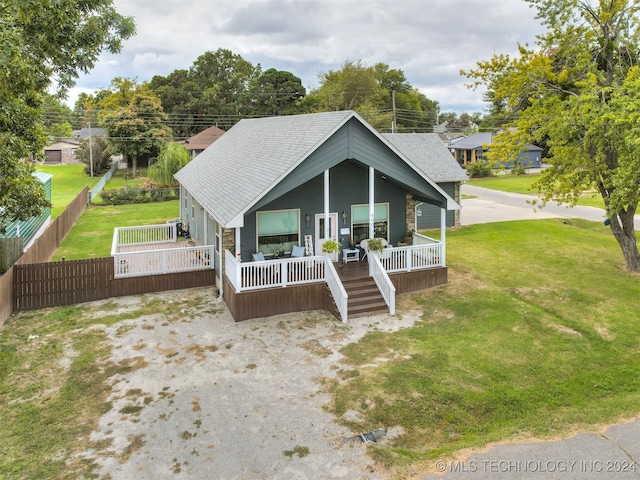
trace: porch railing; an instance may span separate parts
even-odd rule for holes
[[[320,282],[326,282],[336,302],[342,321],[346,323],[347,317],[347,293],[339,279],[333,264],[325,256],[314,256],[273,260],[245,262],[238,262],[230,250],[225,250],[225,273],[237,292],[268,288],[285,287],[291,285],[309,284]]]
[[[415,232],[412,237],[413,239],[412,244],[415,245],[425,245],[429,244],[440,243],[440,241],[422,234]]]
[[[369,259],[369,274],[374,280],[383,298],[389,309],[390,314],[395,314],[395,296],[396,290],[387,273],[379,256],[383,254],[384,252],[380,254],[374,252],[370,252]],[[392,249],[384,249],[388,251]]]
[[[115,278],[121,278],[199,270],[212,269],[215,250],[213,245],[189,247],[117,253],[113,255],[114,261],[114,270]]]
[[[402,272],[409,272],[415,270],[443,266],[442,260],[442,244],[438,243],[431,243],[429,244],[415,245],[402,247],[386,248],[379,254],[379,258],[386,271],[391,273]]]
[[[332,262],[325,259],[327,267],[326,270],[326,281],[329,288],[336,303],[342,322],[347,324],[348,306],[348,295],[342,283]]]
[[[141,226],[127,227],[118,227],[114,229],[114,235],[112,243],[112,255],[118,253],[119,246],[130,245],[141,245],[159,243],[173,242],[177,241],[177,223],[168,223],[166,224]]]
[[[112,243],[111,255],[114,259],[114,272],[115,278],[121,278],[181,272],[196,270],[213,269],[215,249],[214,245],[196,246],[186,246],[182,248],[176,248],[177,236],[177,226],[175,222],[166,224],[115,228]],[[136,250],[124,252],[120,251],[123,246],[135,246]],[[173,248],[162,248],[162,244],[168,244]]]

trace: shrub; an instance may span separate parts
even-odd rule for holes
[[[475,178],[492,176],[493,172],[490,164],[486,161],[479,161],[466,165],[466,170],[468,174],[471,178]]]
[[[511,174],[516,175],[522,175],[526,174],[526,169],[524,165],[516,163],[512,168],[511,170]]]

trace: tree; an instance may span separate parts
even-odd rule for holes
[[[104,119],[104,126],[109,134],[112,151],[116,153],[121,153],[132,159],[133,176],[137,176],[137,161],[143,156],[156,156],[164,145],[171,140],[171,130],[166,124],[166,115],[163,111],[160,100],[155,95],[138,93],[133,95],[129,105],[107,115]]]
[[[76,158],[85,164],[85,173],[90,174],[92,171],[94,175],[99,175],[109,169],[111,165],[111,156],[109,152],[108,145],[105,139],[99,136],[93,136],[91,140],[85,139],[81,140],[79,149],[76,154]]]
[[[306,91],[302,84],[301,79],[289,72],[285,71],[279,71],[274,68],[270,68],[264,72],[258,77],[252,81],[247,93],[249,101],[251,115],[288,115],[301,112],[298,100],[306,95]]]
[[[113,53],[119,52],[122,40],[131,36],[135,30],[133,20],[117,13],[111,0],[66,0],[62,9],[59,1],[47,0],[2,1],[0,9],[0,62],[2,69],[0,84],[0,204],[0,230],[6,228],[7,223],[14,220],[25,220],[40,213],[48,204],[43,187],[33,176],[33,166],[20,161],[41,151],[46,143],[42,106],[45,92],[51,87],[62,97],[81,72],[86,73],[93,67],[100,53],[106,50]]]
[[[184,145],[175,143],[168,143],[158,157],[158,161],[148,169],[147,176],[152,180],[161,184],[166,184],[170,185],[176,182],[172,176],[189,162],[191,158],[188,151]]]
[[[509,125],[517,128],[506,130],[498,136],[489,153],[491,159],[504,159],[515,156],[526,144],[546,141],[549,152],[549,165],[535,185],[541,194],[540,204],[553,200],[574,204],[585,190],[596,189],[603,198],[611,231],[622,251],[627,268],[632,271],[640,271],[640,254],[637,247],[634,219],[640,197],[640,95],[640,73],[638,69],[640,32],[638,26],[640,3],[636,0],[612,0],[593,2],[586,0],[527,0],[537,11],[537,17],[549,31],[537,39],[535,48],[520,45],[518,58],[501,55],[477,64],[477,69],[461,73],[475,79],[474,85],[483,84],[493,92],[493,102],[503,102],[516,117]]]

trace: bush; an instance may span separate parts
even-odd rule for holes
[[[115,205],[139,203],[145,203],[163,201],[174,200],[179,198],[179,187],[164,187],[160,188],[147,185],[136,187],[125,187],[117,189],[106,189],[101,192],[102,202],[105,205]]]
[[[512,168],[511,170],[511,174],[516,175],[522,175],[526,174],[526,169],[524,165],[522,164],[517,164],[517,162]]]
[[[471,178],[475,178],[492,176],[493,172],[490,164],[486,161],[479,161],[466,165],[466,170],[468,174]]]

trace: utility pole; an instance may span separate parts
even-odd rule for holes
[[[396,111],[395,94],[396,94],[395,90],[392,90],[392,110],[393,114],[392,123],[392,133],[396,133]]]
[[[93,170],[93,159],[92,144],[91,125],[89,121],[88,126],[89,130],[89,134],[90,160],[90,176],[92,179],[94,175]]]

